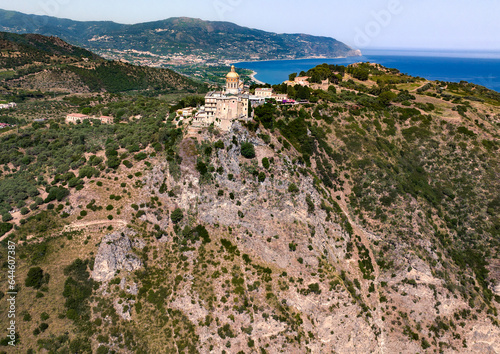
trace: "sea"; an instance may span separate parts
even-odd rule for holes
[[[417,76],[432,80],[455,82],[465,81],[481,85],[500,93],[500,52],[468,52],[448,51],[444,52],[432,51],[388,50],[365,50],[362,57],[354,57],[327,59],[314,59],[280,60],[245,62],[235,63],[235,67],[249,69],[257,72],[255,78],[260,81],[271,84],[278,84],[288,79],[288,75],[292,73],[299,73],[324,63],[342,65],[347,65],[358,62],[368,62],[377,63],[390,68],[396,68],[401,72],[413,76]]]

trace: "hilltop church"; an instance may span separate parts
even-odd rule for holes
[[[231,127],[233,120],[248,120],[249,92],[244,88],[243,81],[241,81],[238,72],[237,74],[233,65],[230,72],[226,76],[226,84],[224,90],[220,91],[213,91],[208,93],[205,97],[205,106],[201,107],[200,110],[193,119],[193,126],[202,127],[206,127],[212,124],[223,131],[228,131]]]

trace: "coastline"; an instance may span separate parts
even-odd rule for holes
[[[367,61],[380,64],[387,67],[395,68],[410,75],[424,77],[429,80],[434,80],[454,82],[466,81],[480,85],[497,92],[500,92],[500,59],[490,58],[470,58],[434,56],[410,55],[397,55],[400,53],[390,52],[375,52],[375,54],[367,53],[362,57],[332,58],[300,59],[292,60],[286,59],[240,62],[236,63],[236,67],[248,69],[250,71],[257,71],[261,81],[271,84],[278,84],[287,79],[289,74],[293,72],[306,71],[312,67],[324,63],[346,65],[362,61]]]
[[[314,56],[306,57],[295,59],[288,58],[284,59],[274,59],[260,60],[256,60],[236,61],[231,64],[233,65],[242,64],[242,63],[265,62],[269,62],[290,61],[290,60],[297,61],[303,60],[320,59],[326,59],[324,60],[333,59],[344,59],[350,57],[362,57],[362,55],[358,55],[360,56],[344,56],[334,57]],[[265,85],[266,83],[260,80],[256,79],[255,75],[259,74],[256,71],[252,70],[252,74],[250,75],[249,76],[253,82],[257,83],[255,84]],[[243,68],[245,67],[240,67]]]
[[[315,56],[296,58],[273,59],[263,59],[265,60],[260,59],[239,61],[232,62],[232,66],[233,65],[244,63],[263,62],[269,62],[290,61],[298,61],[302,60],[319,59],[342,59],[349,58],[362,57],[365,55],[360,55],[358,56],[345,56],[331,57],[319,56]]]
[[[252,71],[252,74],[248,76],[257,84],[264,85],[265,85],[265,83],[255,78],[255,75],[257,75],[257,72],[256,71]]]

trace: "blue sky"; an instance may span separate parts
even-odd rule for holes
[[[500,2],[496,0],[482,0],[478,1],[462,0],[327,0],[306,1],[302,0],[185,0],[179,1],[157,0],[26,0],[20,1],[0,0],[0,8],[28,13],[68,18],[76,20],[109,20],[121,23],[137,23],[181,16],[194,17],[206,20],[220,20],[233,22],[243,26],[281,33],[305,33],[333,37],[357,48],[432,49],[451,50],[473,50],[500,51]]]

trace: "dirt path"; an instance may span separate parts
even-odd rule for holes
[[[73,231],[79,229],[80,229],[91,226],[109,225],[121,227],[125,227],[128,223],[124,220],[109,220],[103,219],[105,220],[100,220],[85,222],[76,222],[69,225],[64,226],[63,231],[64,232]],[[14,230],[13,228],[12,230],[8,232],[0,238],[0,242],[1,242],[9,236]]]
[[[9,236],[14,230],[14,227],[13,229],[5,234],[1,237],[0,238],[0,242],[1,242]]]
[[[76,222],[69,225],[66,225],[63,229],[63,231],[72,231],[76,229],[80,229],[91,226],[109,225],[126,227],[127,223],[125,220],[107,220],[103,219],[105,220],[100,220],[85,222]]]

